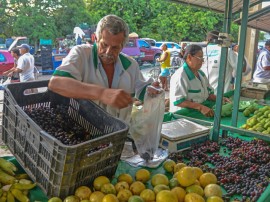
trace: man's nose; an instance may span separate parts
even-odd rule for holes
[[[106,53],[106,54],[110,54],[112,52],[112,48],[109,46],[108,48],[107,46]]]

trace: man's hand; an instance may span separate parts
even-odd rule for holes
[[[11,72],[7,74],[8,77],[12,77],[13,76],[13,72]]]
[[[213,117],[214,115],[214,111],[211,109],[203,105],[201,105],[200,110],[201,113],[207,117]]]
[[[133,103],[133,101],[132,97],[128,93],[121,89],[111,89],[105,88],[107,89],[104,89],[100,96],[100,98],[99,100],[103,103],[119,109],[127,107],[131,104]]]
[[[149,96],[150,94],[150,97],[154,97],[158,94],[160,94],[163,90],[160,88],[159,83],[160,82],[155,82],[153,83],[152,84],[152,85],[147,87],[147,92]]]

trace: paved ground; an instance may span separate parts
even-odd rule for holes
[[[2,130],[2,119],[3,103],[3,99],[4,97],[3,92],[4,91],[0,90],[0,156],[8,156],[12,155],[8,149],[2,141],[2,136],[1,138]],[[154,68],[150,66],[144,66],[141,71],[142,71],[143,75],[148,76],[149,76],[149,72]],[[50,78],[52,76],[48,75],[42,75],[40,76],[39,76],[38,80],[45,80]],[[166,97],[169,97],[168,92],[166,92]]]

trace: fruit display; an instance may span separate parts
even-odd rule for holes
[[[75,192],[63,199],[63,202],[71,202],[79,200],[81,202],[195,202],[200,201],[204,202],[207,200],[218,200],[223,201],[221,187],[217,184],[217,177],[212,173],[204,173],[200,168],[188,166],[183,163],[176,163],[175,161],[168,159],[163,164],[162,168],[164,168],[163,173],[156,173],[151,175],[150,171],[139,167],[132,176],[126,173],[122,173],[115,177],[116,181],[114,180],[110,181],[106,176],[98,176],[94,181],[92,186],[88,188],[85,186],[78,187]],[[60,198],[53,197],[48,202],[62,202]],[[171,178],[172,174],[176,176]],[[177,171],[175,174],[173,170]]]
[[[29,190],[33,189],[37,185],[28,179],[30,178],[25,174],[16,174],[17,168],[13,163],[6,160],[0,157],[0,202],[15,202],[15,200],[17,200],[23,202],[29,202],[28,194]]]
[[[248,119],[247,120],[245,124],[240,127],[240,128],[245,129],[252,131],[260,132],[267,135],[270,135],[270,106],[265,106],[262,108],[257,109],[251,106],[252,108],[253,109],[246,108],[244,112],[243,112],[245,116],[251,116],[249,115],[254,114],[253,116]]]
[[[173,153],[168,157],[177,162],[184,162],[189,166],[193,166],[201,168],[205,173],[200,176],[199,181],[202,188],[203,186],[205,196],[209,196],[208,201],[214,201],[211,194],[216,192],[216,196],[220,197],[221,193],[219,189],[216,189],[214,184],[216,183],[220,185],[227,191],[222,197],[224,201],[229,201],[232,196],[238,196],[239,201],[247,201],[256,202],[269,184],[270,170],[270,148],[268,144],[261,140],[244,141],[238,138],[229,137],[224,139],[219,143],[208,141],[204,143],[193,146],[192,148],[181,153]],[[211,193],[207,192],[211,190]]]
[[[91,136],[87,131],[74,121],[71,119],[68,113],[68,106],[62,105],[57,105],[50,107],[39,106],[41,107],[25,108],[24,110],[28,116],[32,118],[37,125],[38,125],[45,131],[56,138],[64,144],[67,145],[75,145],[96,137]],[[95,151],[102,149],[103,148],[91,148]]]

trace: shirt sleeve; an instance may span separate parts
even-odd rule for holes
[[[25,67],[25,63],[22,55],[18,60],[17,63],[17,67],[15,68],[21,69],[23,71]]]
[[[172,90],[170,98],[171,99],[175,107],[176,106],[180,104],[186,100],[187,99],[188,91],[188,81],[187,83],[188,77],[187,79],[184,75],[180,75],[179,79],[176,80],[175,84],[172,83],[171,85],[175,85],[175,86]]]
[[[83,64],[85,59],[87,56],[87,51],[83,51],[86,50],[78,46],[74,46],[69,53],[64,59],[63,57],[62,63],[56,70],[53,75],[57,76],[61,76],[73,78],[77,80],[82,81],[83,76],[83,72],[84,72],[83,68],[85,65]]]
[[[151,78],[145,78],[139,68],[138,66],[136,69],[136,73],[135,90],[135,97],[142,101],[144,100],[144,98],[147,86],[151,85],[152,81],[153,82],[155,81]]]
[[[262,67],[265,67],[270,66],[270,54],[268,54],[266,53],[262,58]]]

